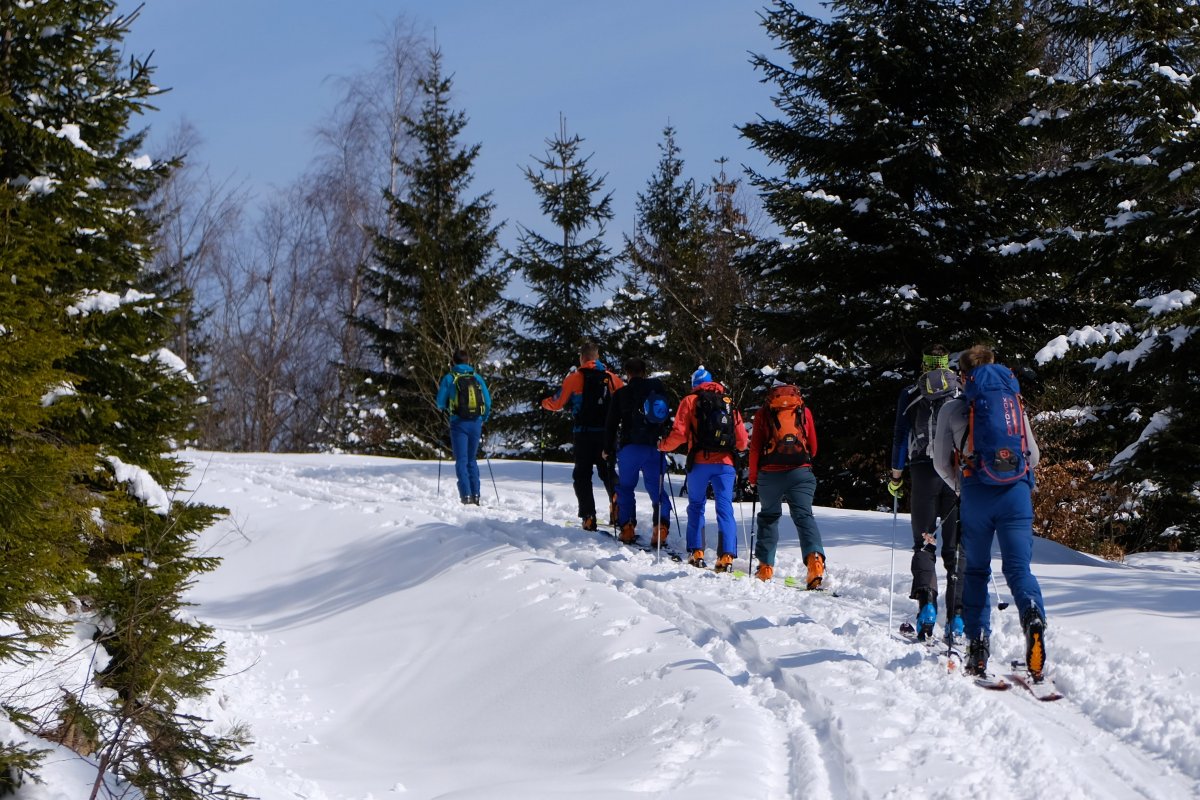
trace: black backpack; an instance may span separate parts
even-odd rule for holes
[[[700,390],[695,393],[695,401],[693,451],[703,450],[713,452],[733,452],[735,448],[735,412],[732,398],[726,393],[713,390]]]
[[[939,413],[945,402],[957,396],[959,389],[958,379],[953,371],[946,369],[934,369],[922,375],[914,388],[916,395],[906,409],[910,425],[909,442],[909,458],[921,460],[933,458],[934,438]]]
[[[474,372],[456,373],[454,378],[455,392],[451,402],[451,409],[460,419],[469,420],[477,419],[482,415],[485,406],[481,385]]]
[[[575,415],[575,422],[578,427],[585,428],[601,429],[605,427],[612,390],[609,374],[606,370],[589,368],[580,368],[583,378],[583,387],[579,406]]]

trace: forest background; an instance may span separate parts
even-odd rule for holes
[[[879,507],[896,394],[917,375],[921,347],[943,341],[954,351],[984,340],[1018,372],[1047,454],[1040,476],[1038,532],[1113,558],[1129,550],[1194,547],[1198,528],[1193,366],[1197,267],[1189,245],[1194,234],[1195,34],[1192,5],[1161,12],[1118,3],[1079,8],[1070,3],[920,3],[899,11],[872,3],[840,3],[818,17],[786,3],[761,10],[773,49],[748,58],[745,83],[767,85],[776,102],[756,119],[733,120],[756,159],[746,173],[717,152],[686,160],[675,127],[663,125],[658,163],[636,196],[633,227],[617,232],[604,161],[561,114],[557,129],[530,133],[527,189],[541,216],[499,221],[490,188],[472,183],[486,133],[473,137],[468,110],[455,105],[452,43],[443,52],[429,31],[405,16],[392,21],[371,66],[338,82],[341,95],[318,129],[316,156],[296,183],[263,197],[208,174],[202,161],[185,160],[162,190],[158,265],[194,298],[191,316],[180,319],[175,349],[202,379],[208,400],[196,444],[223,450],[323,450],[445,458],[443,422],[432,405],[436,385],[454,348],[468,347],[498,398],[484,447],[489,454],[568,459],[570,425],[533,409],[575,363],[575,345],[595,338],[612,368],[635,354],[646,358],[682,395],[690,372],[703,363],[751,410],[767,378],[783,375],[803,386],[821,427],[820,503],[861,508]],[[162,147],[163,158],[199,151],[204,132],[184,123]]]

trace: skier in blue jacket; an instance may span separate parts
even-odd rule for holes
[[[475,372],[465,351],[460,349],[453,354],[452,369],[441,379],[437,399],[438,409],[449,413],[450,440],[455,463],[458,490],[462,504],[480,505],[480,478],[477,457],[483,426],[491,414],[492,400],[485,380]]]

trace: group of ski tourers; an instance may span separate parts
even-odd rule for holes
[[[610,523],[623,544],[639,545],[635,491],[640,478],[651,504],[649,548],[665,548],[670,530],[671,502],[667,453],[686,453],[686,561],[696,568],[706,568],[705,509],[710,491],[714,502],[718,534],[714,572],[732,572],[738,545],[733,503],[739,464],[747,468],[747,485],[757,492],[759,535],[753,546],[757,580],[773,579],[782,506],[785,499],[800,539],[808,589],[822,589],[826,557],[812,508],[817,483],[812,467],[818,444],[813,417],[797,386],[777,380],[765,392],[749,432],[727,389],[702,366],[691,375],[691,388],[672,413],[672,398],[661,379],[650,376],[645,361],[635,357],[624,364],[624,379],[601,363],[598,345],[588,342],[579,348],[579,365],[568,373],[558,391],[539,401],[545,411],[569,410],[573,418],[573,484],[583,530],[599,529],[592,479],[593,469],[604,485]],[[1005,577],[1018,607],[1026,641],[1026,665],[1034,682],[1043,680],[1045,614],[1039,584],[1031,572],[1033,469],[1040,456],[1013,371],[994,362],[992,349],[979,344],[960,353],[957,374],[950,367],[949,350],[934,344],[923,354],[923,375],[900,393],[896,408],[890,479],[886,480],[895,512],[904,493],[903,470],[910,470],[913,547],[911,598],[917,601],[916,625],[906,622],[900,629],[919,641],[932,640],[937,617],[936,551],[939,530],[947,579],[944,633],[948,645],[967,641],[966,672],[986,679],[989,654],[991,544],[998,537]],[[480,479],[476,457],[482,425],[491,413],[492,400],[485,383],[460,349],[439,387],[437,406],[450,415],[450,435],[462,503],[479,504]]]

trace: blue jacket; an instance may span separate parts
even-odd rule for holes
[[[490,415],[492,407],[492,399],[486,382],[482,376],[475,372],[471,365],[463,364],[456,364],[442,379],[439,385],[437,400],[438,410],[449,411],[451,400],[456,398],[457,391],[455,385],[455,377],[463,374],[474,373],[480,385],[484,403],[484,409],[481,419],[485,423]]]

